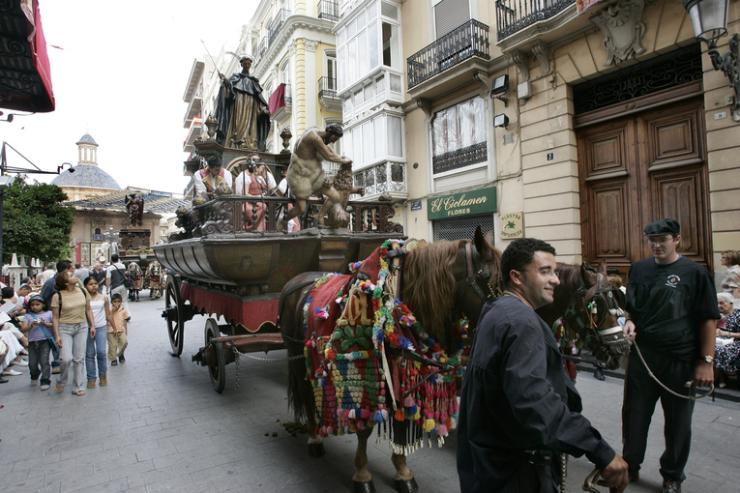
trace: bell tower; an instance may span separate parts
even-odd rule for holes
[[[79,164],[97,165],[97,151],[98,145],[94,139],[88,134],[84,134],[76,144],[78,147],[78,153],[79,157],[78,160]]]

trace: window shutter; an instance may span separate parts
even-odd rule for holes
[[[441,0],[434,8],[436,35],[437,39],[443,36],[470,19],[469,6],[469,0]]]

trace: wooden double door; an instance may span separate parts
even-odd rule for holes
[[[643,234],[643,226],[659,218],[672,217],[679,221],[682,229],[679,249],[682,254],[711,268],[711,234],[706,162],[703,100],[697,98],[583,127],[577,130],[582,230],[584,260],[591,262],[606,261],[609,267],[625,275],[631,263],[651,255]]]

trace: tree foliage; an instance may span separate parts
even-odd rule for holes
[[[61,204],[68,197],[57,185],[43,184],[27,184],[21,180],[17,180],[4,190],[3,205],[3,257],[9,261],[12,253],[16,253],[45,260],[54,260],[70,257],[69,239],[74,218],[74,210]]]

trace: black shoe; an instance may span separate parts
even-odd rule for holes
[[[123,354],[121,354],[118,359],[121,364],[125,363],[125,358]]]
[[[118,365],[118,361],[114,359],[110,362],[110,366],[116,366]]]
[[[0,384],[3,384],[8,382],[9,381],[8,379],[1,376],[0,377]]]
[[[664,480],[662,490],[663,493],[681,493],[681,482],[668,480]]]

